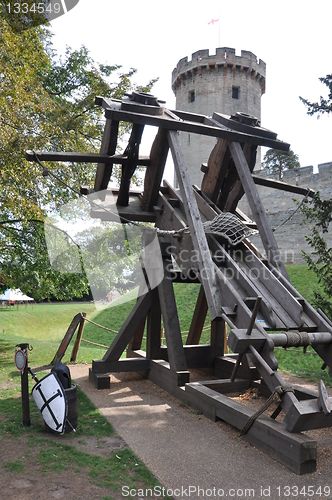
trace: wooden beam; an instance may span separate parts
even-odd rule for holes
[[[178,398],[183,401],[186,399],[183,399],[185,392],[181,387],[185,386],[185,384],[189,382],[190,378],[190,371],[176,371],[172,370],[169,363],[163,360],[150,360],[150,370],[147,378],[172,395]]]
[[[108,373],[125,372],[144,372],[150,369],[150,360],[145,358],[136,357],[134,358],[125,358],[115,361],[93,360],[92,367],[93,373],[100,374]]]
[[[167,345],[168,355],[171,369],[175,371],[186,371],[187,367],[182,340],[180,327],[177,310],[172,281],[170,275],[169,266],[171,263],[171,259],[163,259],[164,274],[164,278],[158,286],[158,290],[161,310],[162,314]]]
[[[212,368],[217,351],[216,347],[208,344],[202,344],[198,345],[184,345],[184,351],[185,355],[188,369],[191,368],[199,369],[202,368]],[[160,359],[167,361],[169,361],[168,354],[166,346],[162,346],[161,351]]]
[[[254,446],[281,463],[295,473],[299,475],[310,473],[316,471],[317,443],[311,438],[301,434],[290,433],[284,428],[283,424],[263,415],[256,419],[251,427],[244,437],[247,440]],[[218,418],[241,430],[242,430],[249,418],[254,414],[254,410],[215,391],[199,382],[194,382],[186,385],[185,395],[189,404],[198,410],[202,411],[204,415],[215,420]]]
[[[146,172],[144,182],[144,190],[142,198],[141,207],[144,211],[152,212],[154,207],[157,203],[159,194],[159,190],[163,175],[166,163],[169,147],[167,139],[167,130],[163,129],[159,129],[151,148],[150,157],[150,165]]]
[[[115,154],[117,143],[117,138],[119,125],[119,121],[115,120],[107,119],[105,125],[101,144],[100,153],[105,154],[111,156]],[[105,163],[98,163],[97,168],[94,186],[94,191],[101,191],[106,190],[112,173],[112,166]]]
[[[258,228],[266,254],[268,259],[279,271],[285,278],[289,280],[288,274],[284,264],[281,259],[280,252],[271,227],[268,221],[263,205],[261,201],[255,184],[252,178],[249,167],[240,144],[236,142],[232,142],[230,145],[230,149],[239,177],[247,197],[253,216]]]
[[[214,147],[209,157],[208,162],[208,171],[203,177],[201,185],[201,189],[212,201],[216,201],[218,195],[227,172],[226,168],[222,168],[228,145],[226,139],[218,139],[217,143]]]
[[[199,292],[195,308],[190,327],[188,335],[186,342],[186,345],[192,345],[199,344],[200,339],[208,310],[208,306],[205,295],[204,289],[201,285]]]
[[[302,195],[310,197],[314,197],[315,191],[309,188],[305,188],[298,186],[293,185],[283,182],[261,177],[260,176],[252,175],[252,177],[256,185],[259,185],[284,191]]]
[[[86,315],[86,313],[84,312],[82,312],[82,318],[79,327],[77,335],[74,346],[73,347],[70,361],[73,362],[75,362],[77,358],[77,356],[81,342],[82,337],[83,333]]]
[[[26,151],[25,158],[29,161],[35,161],[37,155],[39,160],[44,161],[69,162],[86,163],[98,163],[102,162],[107,165],[120,164],[124,164],[128,160],[128,156],[118,154],[110,155],[106,154],[90,153],[64,152],[43,152]],[[137,161],[137,164],[141,166],[150,166],[150,156],[140,156]]]
[[[108,349],[103,357],[103,362],[118,361],[134,334],[136,330],[146,316],[151,306],[151,294],[149,291],[148,293],[139,297],[134,307]]]
[[[199,270],[201,282],[204,289],[212,321],[215,317],[221,317],[222,313],[220,299],[220,294],[214,270],[214,266],[207,242],[197,203],[194,195],[179,139],[179,134],[169,130],[168,137],[177,176],[184,205],[187,222],[189,227],[194,249],[197,253]]]
[[[216,354],[219,356],[223,356],[228,350],[226,342],[227,340],[227,324],[224,319],[220,318],[215,318],[211,323],[211,343],[216,349]]]
[[[105,111],[105,117],[108,119],[148,125],[155,126],[173,131],[183,131],[213,137],[224,138],[231,141],[238,141],[242,143],[249,143],[287,151],[289,150],[290,145],[281,141],[267,137],[263,137],[238,131],[232,130],[216,122],[215,125],[200,123],[196,121],[183,120],[168,116],[167,111],[161,116],[156,116],[118,109],[114,109],[111,99],[106,98],[102,98]]]
[[[240,200],[244,194],[244,189],[242,184],[238,177],[237,173],[238,172],[234,171],[233,180],[233,185],[228,187],[224,186],[225,201],[222,207],[220,201],[220,197],[217,203],[219,207],[224,211],[234,213]],[[257,146],[249,144],[244,144],[242,147],[244,156],[248,164],[250,172],[252,172],[256,164]],[[228,194],[226,197],[227,189],[229,190]]]
[[[161,310],[158,291],[156,288],[151,291],[151,308],[148,313],[147,318],[147,329],[146,350],[146,354],[147,358],[154,359],[160,359],[161,335]]]
[[[138,124],[134,123],[132,129],[128,144],[124,152],[124,156],[127,156],[127,161],[122,164],[122,171],[119,192],[117,201],[117,205],[123,207],[128,206],[129,202],[129,194],[131,179],[135,171],[138,164],[139,148],[140,143],[144,128],[144,124]]]

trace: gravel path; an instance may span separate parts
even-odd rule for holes
[[[119,374],[111,376],[111,389],[98,391],[88,380],[89,365],[75,365],[70,367],[72,377],[80,388],[111,423],[117,432],[175,498],[218,498],[222,497],[239,498],[268,498],[273,499],[288,498],[315,499],[332,498],[332,454],[332,429],[310,433],[318,442],[317,472],[303,476],[298,476],[247,443],[236,429],[222,422],[213,422],[185,407],[177,400],[148,380],[140,378],[137,374]]]

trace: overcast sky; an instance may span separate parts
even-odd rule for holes
[[[78,49],[83,43],[97,62],[112,64],[121,64],[124,70],[134,67],[138,70],[134,80],[139,84],[145,84],[148,80],[158,77],[159,81],[152,90],[153,94],[166,101],[166,107],[175,109],[175,97],[171,88],[171,74],[178,60],[200,49],[209,49],[213,55],[217,46],[235,48],[238,56],[244,49],[252,52],[267,64],[266,91],[262,98],[262,126],[278,133],[278,138],[291,144],[293,151],[299,155],[302,167],[332,161],[332,144],[331,137],[332,117],[317,118],[308,116],[299,96],[315,101],[322,95],[328,97],[327,87],[318,80],[332,72],[331,36],[332,2],[328,0],[305,2],[301,0],[280,0],[276,3],[269,0],[239,0],[235,2],[211,0],[202,2],[182,0],[159,0],[152,2],[97,0],[80,0],[79,4],[71,11],[52,22],[51,28],[55,35],[53,40],[54,46],[61,55],[67,46]],[[215,25],[208,24],[212,19],[220,19]]]

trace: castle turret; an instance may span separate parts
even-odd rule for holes
[[[223,47],[216,49],[215,55],[209,55],[209,50],[200,50],[192,54],[192,58],[189,62],[187,57],[180,60],[172,73],[172,88],[176,97],[176,109],[199,114],[210,116],[215,112],[230,115],[240,112],[255,116],[256,118],[261,119],[261,97],[265,90],[266,64],[249,51],[241,51],[241,56],[237,56],[232,48]],[[182,146],[190,173],[192,183],[200,186],[202,177],[201,164],[207,162],[210,153],[215,143],[215,139],[182,132],[181,137]],[[257,164],[260,164],[260,152],[257,156]]]

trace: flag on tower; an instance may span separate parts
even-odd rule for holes
[[[207,23],[210,24],[214,25],[214,23],[219,22],[219,18],[217,19],[213,19],[209,22]]]

